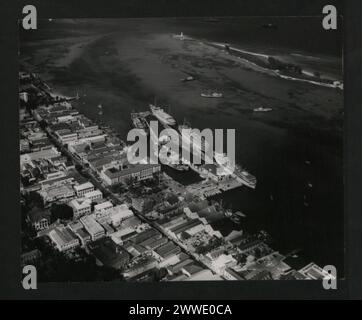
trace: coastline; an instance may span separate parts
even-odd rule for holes
[[[171,106],[173,115],[180,121],[185,117],[197,127],[235,127],[238,132],[237,140],[240,148],[238,160],[260,176],[265,190],[257,190],[263,195],[251,196],[244,191],[240,192],[240,205],[247,212],[248,220],[256,220],[268,225],[270,219],[280,219],[281,223],[273,222],[272,228],[282,230],[281,242],[296,230],[296,222],[287,215],[295,214],[297,222],[303,214],[308,233],[314,232],[313,222],[322,223],[324,219],[341,220],[337,212],[339,205],[334,206],[317,204],[315,209],[302,210],[295,204],[283,199],[285,203],[274,209],[255,206],[255,200],[268,204],[263,198],[269,197],[271,190],[279,188],[280,198],[292,197],[287,193],[288,187],[297,200],[302,188],[291,183],[298,171],[305,172],[303,165],[305,159],[313,158],[313,173],[308,173],[321,183],[315,183],[314,197],[327,200],[326,194],[331,193],[333,198],[338,198],[340,182],[327,176],[332,172],[342,172],[339,160],[341,146],[339,140],[342,130],[339,120],[342,109],[342,91],[297,81],[281,79],[251,70],[250,63],[225,60],[212,50],[172,39],[170,31],[165,34],[137,31],[133,37],[122,31],[110,38],[103,37],[87,45],[85,52],[59,69],[49,64],[51,83],[67,95],[73,96],[77,87],[82,98],[77,102],[79,110],[91,118],[99,120],[96,107],[101,102],[105,113],[100,118],[124,136],[130,127],[130,119],[124,116],[133,109],[142,110],[156,96],[160,102]],[[202,100],[199,96],[201,90],[208,87],[221,88],[226,96],[220,101]],[[260,104],[273,107],[273,112],[256,116],[251,110]],[[195,73],[197,80],[181,86],[179,79],[184,77],[185,73]],[[298,177],[294,184],[304,185],[304,181]],[[331,217],[325,215],[321,210],[331,210]],[[296,159],[292,152],[300,153],[301,159]],[[334,228],[322,232],[333,235]],[[53,60],[45,55],[44,64]],[[317,233],[315,242],[322,243]],[[291,153],[284,150],[291,147]],[[321,149],[325,152],[321,159]],[[42,61],[41,53],[37,60]],[[306,241],[304,234],[299,236]],[[287,220],[293,220],[288,226]],[[328,261],[328,255],[322,261]],[[286,166],[291,167],[284,172]]]

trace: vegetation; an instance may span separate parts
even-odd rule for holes
[[[43,245],[42,256],[43,263],[38,267],[38,274],[39,282],[62,282],[69,281],[73,282],[96,281],[107,281],[122,280],[123,278],[119,270],[113,268],[97,265],[94,257],[88,255],[81,249],[75,252],[79,259],[68,258],[66,254],[59,252],[48,245]]]
[[[59,219],[63,220],[68,220],[73,218],[73,209],[66,204],[59,204],[53,203],[50,210],[51,212],[51,222],[53,222]]]

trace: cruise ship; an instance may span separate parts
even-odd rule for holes
[[[161,123],[165,125],[174,126],[176,123],[175,119],[161,108],[151,104],[150,107],[150,109],[152,113]]]
[[[206,141],[199,135],[200,131],[196,129],[191,128],[190,126],[184,123],[184,124],[178,126],[179,131],[181,136],[182,142],[187,144],[190,145],[190,148],[194,147],[200,151],[206,151],[208,147],[208,145]]]
[[[236,165],[234,173],[235,173],[236,177],[242,181],[245,185],[253,189],[255,189],[257,181],[256,177],[254,176],[244,169],[237,165]]]
[[[222,154],[218,153],[215,152],[214,156],[217,163],[221,166],[227,171],[225,172],[232,172],[235,177],[241,182],[245,185],[253,189],[255,189],[257,181],[256,177],[251,174],[245,169],[241,168],[239,165],[235,164],[235,167],[232,167],[228,158],[226,154]]]

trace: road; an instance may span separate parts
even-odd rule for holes
[[[73,162],[78,165],[82,168],[82,175],[91,180],[92,183],[101,191],[105,194],[108,194],[112,199],[114,204],[119,205],[125,202],[121,200],[120,196],[112,192],[109,187],[104,186],[97,178],[92,170],[92,169],[85,167],[83,162],[79,159],[73,154],[62,144],[58,140],[54,134],[47,128],[46,130],[51,140],[58,149],[65,155],[72,159]],[[184,247],[184,245],[179,241],[167,234],[165,230],[159,226],[154,222],[148,219],[136,210],[132,208],[135,215],[142,221],[148,224],[157,230],[171,241],[176,245],[180,247],[182,251],[191,256],[202,265],[207,269],[211,270],[214,274],[214,271],[207,266],[198,256],[193,253],[188,252]],[[87,176],[83,175],[86,171]]]

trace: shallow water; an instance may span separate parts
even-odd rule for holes
[[[273,18],[272,22],[278,24],[278,30],[265,30],[259,26],[272,19],[260,18],[256,19],[244,18],[209,24],[201,20],[168,19],[107,21],[94,22],[90,20],[68,23],[57,23],[38,33],[35,38],[22,38],[22,56],[30,56],[28,63],[38,64],[38,72],[46,75],[52,85],[64,93],[73,96],[77,90],[81,97],[76,107],[90,117],[104,122],[113,127],[125,138],[131,126],[130,115],[131,110],[145,110],[147,105],[157,96],[158,103],[170,105],[172,114],[180,124],[185,117],[196,128],[234,128],[236,132],[237,161],[258,178],[257,190],[241,188],[222,195],[224,202],[235,210],[239,210],[247,215],[239,227],[254,231],[265,229],[272,235],[275,249],[285,252],[300,247],[307,261],[311,260],[322,265],[333,264],[343,271],[343,182],[342,159],[342,126],[343,94],[334,89],[318,88],[308,84],[294,83],[267,76],[225,60],[206,48],[170,41],[170,34],[183,32],[197,38],[232,43],[251,51],[278,55],[287,53],[289,59],[301,62],[330,74],[341,77],[341,60],[340,35],[321,33],[318,18],[308,18],[308,24],[299,19],[293,21],[283,18]],[[63,38],[82,37],[87,41],[90,35],[98,37],[100,33],[106,35],[83,48],[83,53],[67,61],[57,51],[59,47],[74,46],[74,40],[67,42]],[[225,99],[217,100],[204,99],[199,96],[201,90],[217,85],[225,94]],[[185,71],[190,70],[198,74],[199,80],[181,85],[179,79],[183,77]],[[273,107],[273,112],[256,114],[251,110],[261,105]],[[69,62],[68,66],[57,67],[54,63],[58,59]],[[44,39],[61,38],[51,47]],[[99,117],[96,105],[103,104],[103,115]],[[227,220],[220,228],[235,228]],[[305,40],[305,34],[311,35]]]

